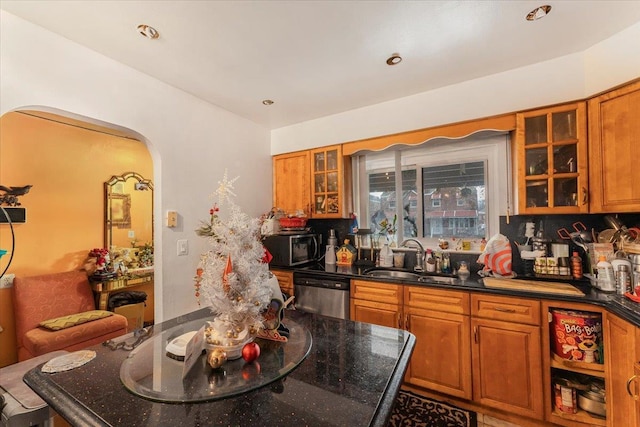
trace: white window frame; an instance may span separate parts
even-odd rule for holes
[[[359,215],[361,228],[368,228],[368,185],[366,161],[373,162],[375,171],[395,166],[396,176],[401,176],[402,168],[415,167],[418,183],[422,182],[421,175],[423,167],[479,161],[485,161],[486,220],[485,238],[488,239],[499,232],[499,216],[506,214],[508,205],[513,198],[510,192],[511,187],[510,154],[510,140],[508,132],[483,131],[458,140],[442,138],[428,141],[418,147],[393,147],[395,157],[386,152],[386,159],[384,152],[372,154],[373,159],[368,159],[365,153],[352,156],[355,203],[355,208]],[[435,249],[438,245],[438,239],[418,237],[422,244],[427,248]],[[416,185],[420,196],[418,200],[418,212],[424,212],[422,204],[423,199],[421,185]],[[423,236],[423,217],[418,221],[418,235]],[[398,236],[402,235],[402,221],[399,221]],[[397,216],[402,217],[402,211]]]

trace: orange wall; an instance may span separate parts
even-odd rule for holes
[[[14,225],[15,237],[14,257],[7,273],[25,276],[66,271],[81,268],[90,249],[104,246],[104,182],[114,176],[133,171],[148,179],[153,179],[153,166],[149,151],[142,142],[77,127],[12,111],[0,117],[0,184],[6,186],[34,185],[29,193],[19,199],[27,214],[27,223]],[[13,311],[10,289],[0,289],[0,325],[4,329],[0,333],[0,367],[17,362]],[[8,224],[0,224],[0,248],[10,251],[13,242]],[[10,252],[0,259],[0,273],[7,267]]]
[[[0,184],[7,186],[34,185],[29,193],[19,199],[27,211],[27,223],[14,225],[16,246],[13,260],[8,272],[18,275],[32,275],[73,270],[82,266],[89,250],[96,247],[104,247],[104,182],[113,176],[133,171],[148,179],[154,178],[151,156],[145,145],[139,141],[110,135],[19,113],[13,112],[0,117]],[[11,246],[11,237],[8,225],[2,224],[0,228],[0,248],[9,250]],[[4,270],[10,257],[8,253],[0,261],[0,267]]]

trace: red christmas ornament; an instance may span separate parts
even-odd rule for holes
[[[254,342],[251,342],[244,345],[242,351],[242,356],[244,360],[248,363],[255,361],[260,355],[260,348],[258,344]]]

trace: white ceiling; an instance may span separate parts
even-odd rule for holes
[[[0,8],[205,100],[272,129],[418,93],[581,51],[640,21],[640,1],[352,1],[156,1],[0,0]],[[552,5],[551,13],[543,19],[531,22],[524,20],[528,12],[544,3]],[[136,30],[137,24],[149,24],[160,32],[158,40],[144,39]],[[387,66],[384,60],[396,51],[405,59],[397,66]],[[275,103],[269,107],[262,104],[263,99],[272,99]]]

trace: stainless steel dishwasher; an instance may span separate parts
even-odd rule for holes
[[[294,271],[293,280],[294,284],[295,306],[296,310],[324,315],[341,319],[349,319],[349,299],[350,281],[349,277],[328,275],[317,271],[307,270],[303,271]]]

